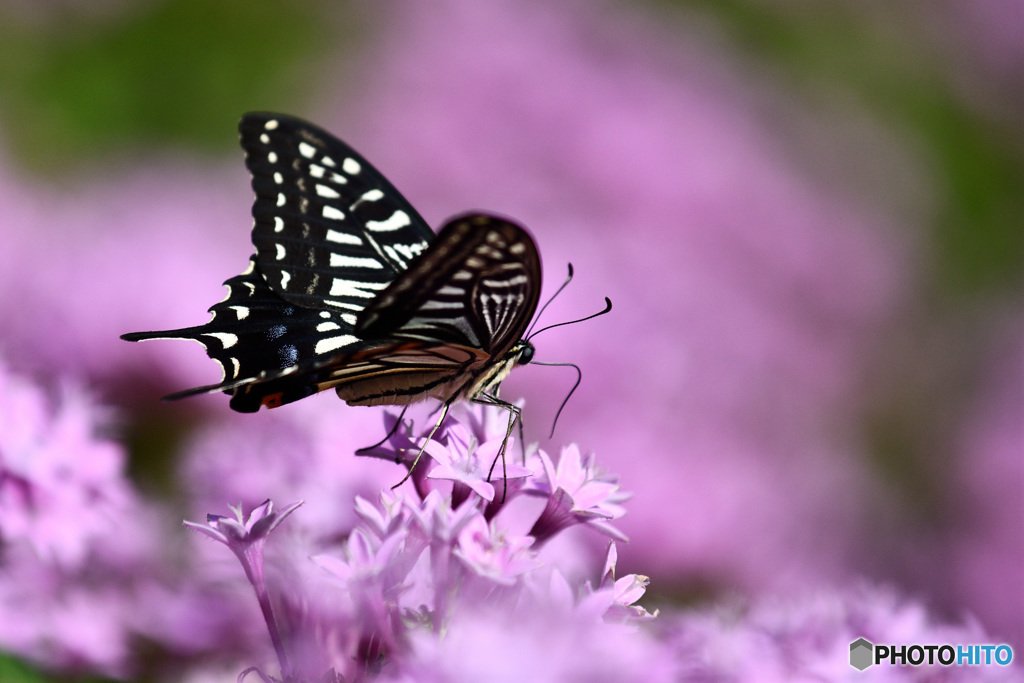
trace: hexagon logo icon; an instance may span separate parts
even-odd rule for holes
[[[851,643],[850,648],[850,665],[862,672],[872,665],[873,644],[869,641],[862,637]]]

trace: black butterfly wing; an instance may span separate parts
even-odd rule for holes
[[[301,120],[277,114],[252,113],[242,117],[240,134],[256,197],[253,209],[254,224],[252,238],[257,250],[256,260],[271,289],[287,302],[310,308],[335,307],[358,312],[391,282],[435,236],[426,223],[385,177],[349,146],[318,127]]]
[[[438,342],[481,350],[491,357],[500,358],[521,338],[536,309],[541,286],[541,265],[535,243],[525,229],[510,220],[489,214],[466,214],[451,219],[442,229],[428,250],[411,262],[408,268],[358,314],[354,332],[361,339],[399,338]]]
[[[515,349],[536,309],[541,285],[540,259],[533,240],[523,228],[512,222],[492,215],[474,214],[455,218],[445,225],[435,240],[390,286],[369,303],[357,320],[354,331],[362,346],[349,347],[303,371],[305,376],[320,389],[335,388],[339,396],[351,405],[404,405],[431,397],[447,400],[458,397],[473,398],[494,380],[499,380],[519,360]],[[265,393],[264,384],[240,386],[232,403],[251,392]],[[284,387],[289,379],[281,374],[279,385]],[[277,405],[278,396],[272,396],[269,405]]]
[[[245,412],[256,411],[268,395],[285,404],[319,391],[314,371],[343,349],[353,351],[366,347],[353,332],[357,313],[426,247],[433,235],[421,217],[382,175],[351,148],[317,127],[294,118],[273,114],[248,114],[239,126],[255,193],[253,240],[258,249],[246,272],[225,282],[229,296],[209,309],[213,316],[207,324],[183,329],[125,334],[122,338],[133,341],[161,338],[189,339],[200,343],[223,370],[222,382],[174,394],[170,398],[220,390],[233,393],[232,408]]]

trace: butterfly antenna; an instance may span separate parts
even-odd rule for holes
[[[612,310],[612,301],[607,297],[605,298],[606,305],[604,309],[598,312],[579,319],[553,324],[542,328],[527,336],[527,342],[531,338],[539,334],[544,331],[558,327],[578,323],[595,318],[608,313]]]
[[[549,438],[553,438],[554,433],[557,423],[562,411],[570,398],[581,383],[582,377],[582,372],[579,366],[572,363],[562,363],[536,362],[536,361],[531,364],[548,366],[571,367],[575,369],[577,373],[577,380],[561,404],[554,418]]]
[[[572,280],[574,273],[573,267],[571,263],[568,263],[568,274],[565,280],[551,297],[544,303],[527,332],[525,336],[528,340],[532,329],[537,323],[548,306],[565,288]]]

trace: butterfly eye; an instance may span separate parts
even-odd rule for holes
[[[518,365],[524,365],[530,363],[533,359],[535,351],[534,347],[528,342],[523,341],[518,358]]]

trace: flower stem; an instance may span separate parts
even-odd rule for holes
[[[255,544],[245,550],[247,561],[243,563],[247,577],[253,587],[267,626],[271,641],[279,661],[283,680],[291,680],[292,671],[274,615],[266,583],[261,549],[256,549]]]

